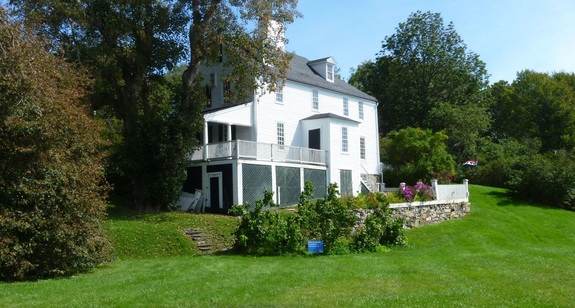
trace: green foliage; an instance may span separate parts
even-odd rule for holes
[[[433,133],[429,130],[408,127],[402,130],[390,132],[381,142],[382,152],[382,160],[386,165],[388,169],[384,169],[384,178],[387,185],[392,187],[397,186],[402,182],[410,182],[414,183],[421,179],[428,182],[437,174],[442,172],[446,173],[453,174],[454,170],[454,160],[451,154],[448,153],[446,143],[447,137],[444,133],[440,132]]]
[[[521,198],[532,201],[566,209],[575,210],[575,205],[573,197],[573,192],[575,188],[575,159],[569,154],[564,151],[558,151],[557,153],[537,154],[531,157],[519,167],[518,174],[514,182],[509,185]]]
[[[373,95],[381,102],[379,111],[380,125],[380,132],[387,133],[410,126],[414,127],[429,128],[437,131],[447,128],[430,126],[430,112],[441,103],[457,106],[471,104],[480,104],[482,100],[481,91],[487,87],[488,76],[484,62],[480,60],[478,55],[469,51],[461,38],[456,32],[453,23],[445,25],[439,13],[423,12],[418,11],[411,14],[405,22],[399,24],[394,35],[384,37],[382,48],[376,61],[363,63],[350,78],[350,83],[357,85],[363,90]]]
[[[300,224],[298,216],[273,210],[272,208],[278,206],[273,203],[273,193],[266,191],[263,200],[258,200],[253,208],[249,204],[245,205],[235,205],[230,209],[230,213],[237,216],[241,216],[241,221],[236,232],[236,249],[240,252],[259,255],[277,255],[295,253],[300,253],[302,250],[303,239],[299,229]]]
[[[85,89],[89,83],[82,69],[68,64],[44,50],[44,42],[38,40],[19,24],[9,19],[5,11],[0,7],[0,154],[0,262],[0,280],[26,280],[66,276],[87,271],[110,258],[111,246],[106,238],[102,223],[105,213],[105,196],[107,190],[103,175],[101,128],[95,120],[89,116],[89,110],[82,101]]]
[[[357,199],[347,198],[345,203],[338,197],[337,184],[331,184],[328,189],[328,195],[321,199],[314,202],[310,201],[313,195],[313,186],[310,182],[306,182],[304,190],[300,196],[300,201],[296,215],[273,210],[272,193],[266,192],[263,200],[257,201],[254,208],[249,205],[233,206],[230,210],[230,214],[241,217],[241,222],[235,234],[237,251],[251,254],[276,255],[304,252],[305,244],[308,240],[322,240],[325,254],[345,254],[353,252],[376,251],[382,246],[399,245],[405,244],[405,236],[403,230],[403,220],[392,219],[385,194],[378,194],[360,195]],[[375,208],[375,218],[369,218],[365,227],[352,234],[352,230],[357,222],[351,208]]]
[[[337,189],[337,184],[333,183],[329,185],[327,194],[323,199],[298,205],[298,213],[301,217],[304,237],[308,240],[322,240],[324,243],[324,252],[329,253],[339,238],[347,237],[351,234],[351,230],[356,221],[355,216],[351,213],[352,204],[348,203],[342,203],[338,197],[339,193]],[[310,183],[305,186],[312,184]]]
[[[31,0],[12,0],[12,4],[22,19],[50,41],[46,44],[55,52],[62,53],[67,60],[84,64],[95,79],[94,92],[90,97],[95,110],[106,109],[114,111],[111,117],[120,119],[122,124],[122,146],[114,155],[119,161],[110,165],[119,169],[109,173],[127,177],[137,208],[146,211],[167,210],[175,203],[183,181],[187,156],[199,142],[196,133],[203,129],[201,112],[206,101],[202,85],[204,77],[199,73],[199,66],[217,63],[223,50],[228,68],[224,80],[235,84],[231,92],[237,100],[265,85],[268,90],[273,90],[278,81],[284,78],[292,56],[271,43],[258,28],[259,22],[266,24],[272,19],[284,25],[291,23],[299,14],[296,9],[297,0],[282,0],[270,2],[266,0],[241,1],[197,0],[185,2],[174,0],[78,1],[46,0],[41,3]],[[178,72],[175,87],[164,87],[170,76],[164,76],[184,61],[186,67]]]

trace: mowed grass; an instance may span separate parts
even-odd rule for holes
[[[131,233],[152,232],[143,239],[154,248],[147,252],[143,246],[130,252],[117,251],[122,257],[90,273],[72,278],[22,283],[0,284],[0,306],[7,307],[179,307],[359,307],[415,307],[442,307],[465,306],[494,307],[573,307],[575,300],[575,213],[511,200],[504,190],[478,186],[470,186],[472,212],[465,218],[407,231],[409,246],[379,253],[338,256],[294,257],[253,257],[229,255],[183,255],[185,250],[178,248],[176,255],[163,254],[163,244],[152,244],[155,230],[170,230],[188,224],[187,219],[210,219],[213,217],[174,213],[144,216],[121,220],[112,216],[108,226],[116,243],[129,246],[117,233],[129,238]],[[178,231],[167,237],[184,236]],[[156,229],[150,226],[167,224]]]

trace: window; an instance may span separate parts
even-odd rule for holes
[[[209,85],[205,85],[204,90],[206,97],[208,101],[208,107],[211,107],[212,103],[212,87]]]
[[[319,108],[319,93],[317,89],[313,89],[312,110],[318,110]]]
[[[366,154],[365,141],[365,137],[360,137],[360,158],[362,159],[366,159]]]
[[[327,80],[330,81],[334,81],[334,65],[330,63],[327,63]]]
[[[210,76],[210,85],[212,88],[216,87],[216,75],[215,73],[211,73]]]
[[[283,82],[280,80],[278,80],[276,87],[276,103],[283,103]]]
[[[347,153],[348,151],[348,131],[347,127],[342,127],[342,135],[341,139],[342,143],[342,152]]]
[[[231,82],[229,81],[225,81],[223,84],[223,91],[224,101],[225,103],[229,103],[231,98],[230,97]]]
[[[358,102],[358,109],[359,117],[360,119],[364,119],[364,109],[363,102]]]
[[[349,116],[349,103],[348,98],[344,97],[343,100],[343,112],[344,116]]]
[[[279,149],[283,149],[283,146],[285,143],[284,124],[285,123],[278,122],[277,125],[277,141],[278,147]]]

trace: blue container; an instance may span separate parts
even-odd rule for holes
[[[309,241],[308,242],[308,252],[311,253],[323,253],[323,241],[315,241],[311,240]]]

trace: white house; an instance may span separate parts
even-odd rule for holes
[[[255,93],[246,103],[232,104],[224,102],[223,94],[227,86],[220,81],[221,66],[203,68],[212,103],[204,112],[203,147],[191,155],[187,170],[188,174],[183,190],[189,194],[201,190],[205,211],[225,213],[234,204],[254,203],[263,198],[264,190],[273,191],[276,202],[283,206],[296,204],[306,181],[310,181],[315,187],[315,198],[324,196],[330,183],[337,183],[341,195],[356,195],[360,191],[376,190],[381,179],[380,172],[377,103],[376,99],[341,80],[334,74],[335,60],[331,57],[311,61],[295,54],[282,88],[274,93]]]

